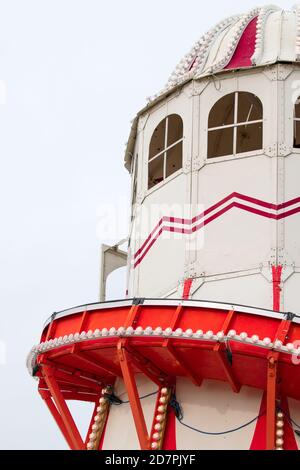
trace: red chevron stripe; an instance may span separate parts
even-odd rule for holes
[[[219,207],[230,201],[231,199],[236,198],[249,203],[254,204],[263,208],[278,212],[291,206],[300,203],[300,197],[291,200],[281,204],[277,205],[238,193],[234,192],[198,215],[191,219],[185,219],[165,216],[161,218],[159,222],[136,253],[135,252],[134,259],[135,260],[134,269],[140,264],[146,255],[163,232],[168,232],[185,234],[190,235],[198,231],[233,208],[237,208],[244,211],[266,218],[277,220],[281,220],[296,214],[300,212],[300,207],[297,207],[288,211],[278,214],[269,212],[234,201],[224,208],[204,220],[204,218]],[[202,221],[197,225],[191,228],[182,228],[162,225],[164,222],[181,224],[182,225],[193,225],[202,219]]]

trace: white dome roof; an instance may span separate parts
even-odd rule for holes
[[[227,18],[219,23],[200,38],[189,52],[178,65],[172,74],[165,88],[152,99],[154,99],[190,79],[196,79],[226,70],[238,69],[272,64],[278,62],[300,62],[300,5],[296,5],[290,12],[273,5],[263,7],[255,8],[248,13]]]

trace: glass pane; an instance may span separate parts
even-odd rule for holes
[[[251,93],[243,92],[238,92],[238,122],[247,122],[252,121],[259,120],[263,118],[263,111],[262,104],[258,97]]]
[[[263,125],[262,122],[257,124],[250,124],[237,127],[237,153],[241,153],[253,151],[262,149],[263,132],[262,134]]]
[[[168,118],[168,140],[167,145],[169,146],[181,139],[183,136],[183,122],[180,116],[176,115],[170,115]]]
[[[162,155],[156,158],[151,162],[149,164],[148,184],[148,188],[150,189],[162,181],[163,181],[164,167],[164,155],[166,154],[162,154]]]
[[[300,148],[300,121],[294,121],[294,148]]]
[[[182,142],[181,142],[170,149],[169,149],[167,153],[166,170],[166,177],[170,176],[171,175],[182,168]]]
[[[208,126],[210,128],[216,127],[220,127],[224,125],[228,125],[233,124],[234,120],[234,112],[235,92],[222,98],[215,104],[210,112]]]
[[[166,123],[166,119],[164,119],[158,126],[155,130],[152,136],[150,144],[149,153],[149,160],[153,158],[156,155],[163,151],[165,147],[165,135]]]
[[[295,116],[296,118],[300,118],[300,97],[299,97],[295,104]]]
[[[221,157],[219,156],[233,155],[233,136],[234,128],[232,127],[230,128],[222,129],[208,132],[208,158]]]

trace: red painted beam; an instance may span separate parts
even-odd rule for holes
[[[277,360],[272,353],[271,353],[268,359],[267,382],[267,399],[266,422],[266,450],[275,450],[275,441],[276,419],[276,397],[277,375]]]
[[[51,368],[44,365],[42,369],[42,372],[44,379],[47,384],[52,397],[55,403],[60,416],[64,426],[60,428],[63,433],[67,432],[68,437],[68,441],[70,442],[72,450],[85,450],[84,444],[77,427],[74,421],[67,405],[58,385],[58,384]]]
[[[239,393],[241,386],[238,382],[233,373],[232,367],[224,356],[224,345],[219,343],[214,347],[214,352],[215,352],[218,360],[232,389],[235,393]],[[235,314],[233,310],[228,312],[228,314],[223,324],[222,329],[225,335],[228,333],[231,323]]]
[[[280,265],[276,266],[272,266],[273,287],[273,310],[278,312],[280,311],[281,291],[281,281],[282,271],[283,267]]]
[[[130,358],[127,353],[122,347],[121,343],[119,343],[118,348],[118,355],[120,363],[120,366],[122,370],[123,378],[125,384],[129,399],[135,425],[141,450],[150,450],[150,440],[142,408],[136,383],[132,366],[130,362]]]
[[[267,401],[266,424],[266,450],[275,450],[276,444],[275,446],[276,437],[275,433],[276,427],[276,399],[280,397],[278,387],[279,380],[278,373],[278,364],[280,353],[276,352],[271,352],[268,357],[267,382]],[[291,321],[287,320],[282,320],[277,331],[274,343],[278,340],[284,343],[286,340],[289,330],[291,326]],[[280,274],[281,276],[281,269]]]
[[[48,408],[56,423],[60,429],[70,449],[74,448],[73,447],[73,443],[71,439],[70,438],[69,434],[60,414],[57,409],[54,403],[53,402],[51,395],[49,392],[39,390],[39,392],[41,396]]]

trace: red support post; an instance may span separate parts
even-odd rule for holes
[[[277,359],[274,354],[270,353],[268,360],[267,381],[267,399],[266,422],[266,450],[275,450],[275,437],[276,415],[276,398],[277,376]]]
[[[282,271],[283,267],[281,265],[275,266],[276,265],[272,266],[273,287],[273,310],[278,312],[280,311],[281,293],[281,283]]]
[[[223,351],[222,353],[223,345],[219,343],[214,346],[214,351],[216,354],[219,362],[225,374],[226,378],[230,385],[234,393],[239,393],[241,386],[238,382],[234,376],[232,369],[230,365],[224,356]],[[222,331],[223,331],[225,335],[227,334],[231,323],[235,313],[233,310],[228,313],[224,323],[222,327]]]
[[[133,416],[141,450],[150,450],[150,440],[141,404],[136,383],[131,363],[127,353],[122,346],[122,342],[119,342],[118,347],[118,353],[119,359],[124,381],[128,395]]]
[[[53,371],[50,367],[44,365],[42,368],[42,374],[45,381],[48,387],[52,397],[55,403],[63,424],[62,432],[66,431],[68,436],[68,441],[70,442],[72,450],[85,450],[84,444],[77,427],[74,421],[67,405],[54,376]]]
[[[279,396],[278,389],[278,364],[280,353],[278,352],[272,352],[268,355],[267,374],[267,399],[266,422],[266,450],[275,450],[276,434],[275,436],[276,426],[276,400]],[[291,321],[285,319],[281,321],[281,322],[277,331],[274,343],[277,341],[285,342],[291,325]]]
[[[61,416],[52,400],[51,395],[49,392],[43,391],[39,391],[39,392],[41,396],[48,408],[56,423],[60,429],[70,449],[73,450],[73,444],[65,425],[63,421]]]

